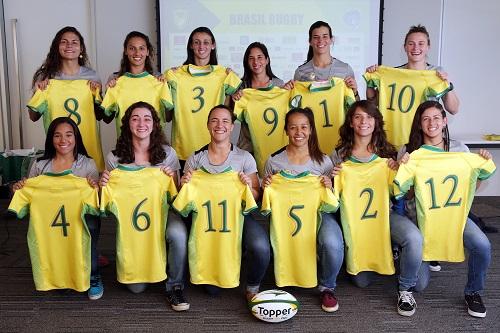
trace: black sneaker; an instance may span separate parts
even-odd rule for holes
[[[177,287],[172,290],[167,292],[167,299],[171,306],[174,311],[185,311],[189,309],[190,305],[185,298],[184,298],[182,289],[179,287]]]
[[[415,310],[417,306],[416,302],[412,294],[412,292],[408,291],[399,291],[399,294],[397,308],[398,313],[403,316],[412,316],[415,312]]]
[[[486,315],[486,309],[482,301],[481,296],[477,293],[475,293],[471,295],[465,295],[465,301],[467,305],[469,315],[476,317],[484,318]]]

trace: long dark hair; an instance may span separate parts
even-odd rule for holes
[[[119,158],[119,163],[125,163],[127,164],[135,162],[135,156],[133,144],[132,134],[129,123],[133,111],[138,108],[146,108],[151,112],[151,116],[153,120],[153,128],[150,137],[150,144],[148,149],[149,155],[149,161],[152,165],[156,165],[162,162],[166,157],[166,153],[163,146],[168,145],[168,142],[162,130],[157,112],[151,104],[141,101],[132,104],[126,111],[122,119],[121,132],[117,142],[115,150],[113,150],[113,154]]]
[[[48,128],[45,143],[45,148],[44,155],[38,159],[41,160],[53,159],[56,155],[56,150],[53,143],[53,138],[58,125],[65,123],[68,124],[72,127],[75,139],[75,146],[73,152],[73,156],[76,161],[79,154],[84,156],[89,157],[89,156],[83,142],[81,134],[77,125],[71,118],[67,117],[58,117],[53,120],[50,124]]]
[[[409,141],[406,145],[406,151],[410,153],[419,148],[424,144],[424,137],[421,125],[421,121],[422,115],[427,109],[432,108],[436,108],[440,111],[444,120],[446,117],[446,113],[443,107],[439,102],[435,101],[425,101],[419,105],[415,113],[413,120],[410,134]],[[448,126],[443,126],[443,132],[444,150],[449,152],[450,144],[450,139],[449,135]]]
[[[328,29],[330,38],[332,38],[333,37],[332,30],[330,26],[327,22],[321,21],[317,21],[311,25],[309,29],[309,43],[310,41],[311,43],[313,30],[314,30],[320,27],[327,27]],[[313,55],[313,50],[311,46],[309,46],[306,62],[305,60],[305,64],[306,63],[312,59],[314,54]]]
[[[325,155],[323,153],[320,149],[318,139],[313,112],[310,108],[306,107],[307,108],[293,108],[287,113],[285,117],[285,122],[284,129],[286,132],[288,125],[290,117],[295,114],[301,114],[305,116],[308,120],[311,131],[308,142],[308,148],[311,159],[319,164],[321,164]]]
[[[266,75],[271,79],[273,78],[277,78],[273,73],[271,69],[271,62],[267,48],[263,43],[257,42],[252,42],[247,48],[244,54],[243,60],[243,64],[244,72],[242,79],[244,87],[251,88],[253,73],[248,63],[250,52],[253,48],[257,48],[261,50],[268,62],[265,68]]]
[[[140,32],[136,31],[131,31],[133,32],[128,33],[124,41],[123,46],[123,53],[120,65],[120,69],[117,76],[122,76],[125,72],[130,72],[130,62],[126,54],[127,48],[129,41],[133,38],[139,38],[143,39],[147,47],[149,54],[146,58],[145,63],[145,70],[152,75],[154,74],[152,60],[154,57],[154,50],[153,46],[150,41],[148,36]]]
[[[195,60],[194,53],[193,48],[192,50],[193,37],[195,33],[205,33],[209,35],[213,44],[215,44],[216,43],[215,38],[212,32],[209,28],[205,27],[199,27],[195,29],[191,32],[191,33],[188,40],[186,50],[187,48],[187,57],[183,65],[195,64]],[[212,65],[217,65],[218,63],[217,58],[217,54],[216,45],[210,52],[210,57],[209,64]]]
[[[374,129],[368,146],[372,151],[374,153],[383,158],[396,158],[397,152],[394,146],[388,142],[384,126],[383,116],[382,115],[374,103],[366,100],[360,100],[351,105],[346,115],[345,120],[341,127],[339,129],[340,138],[336,148],[336,149],[344,162],[352,155],[352,151],[354,146],[354,130],[351,126],[355,112],[358,108],[375,119]]]
[[[59,51],[59,45],[61,41],[62,37],[64,33],[69,32],[76,34],[79,38],[81,51],[78,61],[80,66],[88,66],[89,61],[83,37],[78,30],[74,27],[70,26],[66,26],[58,31],[53,39],[48,53],[43,63],[35,72],[32,82],[32,88],[36,87],[35,86],[36,82],[41,81],[55,77],[56,73],[60,70],[62,60]]]

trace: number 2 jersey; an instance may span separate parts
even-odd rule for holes
[[[192,224],[188,242],[189,269],[192,283],[214,285],[224,288],[238,287],[239,283],[244,215],[248,214],[257,207],[249,186],[242,183],[237,173],[229,168],[224,172],[216,174],[210,174],[202,167],[194,172],[189,182],[183,186],[173,204],[173,208],[177,210],[182,216],[187,217],[192,211]]]
[[[378,106],[384,120],[388,140],[397,147],[407,143],[416,109],[423,102],[430,99],[440,98],[450,90],[449,82],[441,80],[437,75],[435,70],[415,70],[394,68],[383,66],[379,66],[376,72],[363,74],[368,88],[373,88],[378,90]]]
[[[95,161],[99,171],[104,171],[104,162],[101,144],[99,128],[95,115],[94,106],[99,104],[101,100],[99,90],[92,91],[87,80],[64,80],[50,79],[46,90],[37,90],[27,105],[29,109],[42,115],[45,131],[47,131],[50,124],[56,117],[70,117],[77,124],[81,134],[83,142],[88,153]]]
[[[341,221],[346,247],[346,257],[347,273],[354,275],[364,271],[371,271],[389,275],[395,272],[393,261],[389,220],[390,204],[390,196],[393,192],[395,172],[388,167],[386,159],[373,155],[369,162],[362,162],[352,156],[346,161],[342,163],[342,170],[334,179],[335,194],[340,198],[340,207]]]
[[[345,85],[344,80],[340,78],[332,77],[329,81],[304,82],[296,81],[291,93],[290,107],[307,107],[311,108],[314,114],[316,129],[319,143],[321,151],[328,154],[333,151],[339,140],[339,128],[344,123],[346,111],[355,100],[353,91]]]
[[[409,162],[400,166],[394,181],[404,195],[413,186],[415,190],[415,195],[418,225],[424,238],[423,251],[423,261],[429,261],[434,260],[460,262],[464,260],[463,233],[468,214],[474,197],[477,179],[482,180],[489,178],[496,169],[494,162],[483,158],[477,154],[467,153],[446,152],[433,146],[422,145],[422,147],[411,153]]]
[[[91,237],[84,219],[85,214],[98,215],[98,192],[88,184],[87,179],[75,176],[68,170],[61,173],[49,173],[28,179],[23,188],[15,192],[8,209],[16,214],[18,218],[22,218],[29,213],[30,218],[27,238],[34,280],[36,289],[40,291],[55,289],[72,289],[78,291],[87,291],[90,285],[91,259]]]
[[[287,144],[288,140],[284,130],[285,117],[289,107],[289,91],[278,87],[271,86],[267,88],[252,89],[248,88],[243,90],[243,95],[240,100],[235,103],[234,111],[237,115],[239,120],[248,124],[254,154],[257,164],[259,174],[263,176],[265,162],[270,155],[283,147]]]
[[[172,128],[172,146],[178,154],[180,160],[185,160],[195,151],[208,144],[210,140],[210,136],[206,126],[209,111],[215,106],[224,103],[225,96],[233,94],[241,84],[241,81],[233,71],[226,73],[226,68],[218,65],[199,66],[191,65],[185,65],[173,70],[168,70],[165,74],[172,93],[174,108]]]
[[[166,175],[158,167],[135,167],[118,165],[118,167],[110,172],[110,179],[106,186],[102,188],[100,208],[102,212],[112,213],[117,218],[116,244],[117,250],[117,278],[120,283],[158,282],[166,279],[166,268],[167,260],[165,236],[169,204],[178,193],[172,178]]]
[[[283,171],[272,176],[272,184],[264,189],[261,211],[264,215],[271,215],[270,234],[274,257],[274,268],[276,285],[280,287],[286,286],[313,287],[317,286],[317,265],[316,238],[321,222],[321,212],[335,212],[338,207],[338,200],[330,189],[325,188],[320,181],[320,177],[312,175],[306,172],[294,176]]]

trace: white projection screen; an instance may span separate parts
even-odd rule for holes
[[[308,30],[311,24],[319,20],[328,22],[332,28],[335,42],[332,48],[332,55],[337,58],[350,64],[355,72],[361,94],[364,95],[364,81],[361,76],[368,65],[379,63],[379,43],[382,0],[352,0],[348,1],[332,0],[158,0],[158,47],[160,67],[162,71],[168,68],[181,65],[186,60],[186,45],[190,32],[198,26],[207,26],[215,34],[219,64],[229,67],[241,76],[243,72],[242,59],[247,46],[254,41],[259,41],[266,45],[270,54],[272,69],[275,74],[286,82],[293,77],[295,69],[305,61],[308,48]]]

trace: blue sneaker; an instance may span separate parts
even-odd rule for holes
[[[90,282],[90,287],[88,291],[88,298],[91,300],[95,300],[100,299],[103,295],[104,290],[102,281],[100,276],[98,275],[96,276],[92,276]]]

